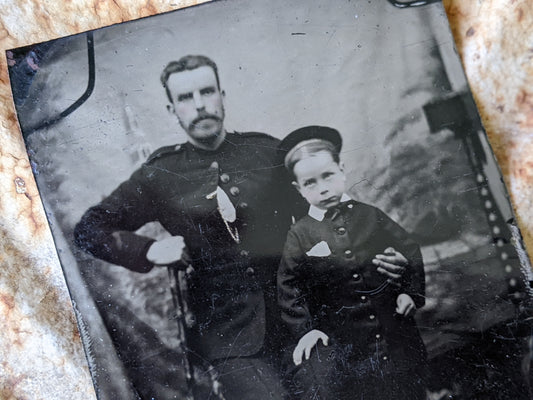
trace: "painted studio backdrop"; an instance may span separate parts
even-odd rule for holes
[[[346,166],[350,190],[356,199],[378,206],[414,236],[422,247],[426,277],[426,306],[417,313],[417,320],[431,360],[431,393],[447,390],[466,398],[478,398],[480,391],[505,393],[505,387],[528,377],[527,331],[520,323],[527,283],[513,239],[512,213],[457,56],[442,4],[400,8],[387,1],[234,1],[218,2],[119,25],[9,52],[11,81],[21,127],[78,317],[99,398],[180,398],[185,379],[170,286],[175,284],[164,267],[142,275],[95,259],[74,247],[72,233],[82,214],[130,176],[155,149],[187,140],[175,117],[166,110],[167,99],[158,77],[166,64],[187,54],[205,54],[218,64],[221,85],[225,92],[226,128],[231,131],[260,131],[279,138],[304,125],[326,125],[338,129],[345,139],[341,157]],[[155,223],[142,228],[146,235],[164,235]]]

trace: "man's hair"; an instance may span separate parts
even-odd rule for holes
[[[213,69],[216,79],[218,89],[220,89],[220,85],[217,66],[216,63],[206,56],[200,55],[187,55],[176,61],[170,61],[164,69],[160,78],[162,84],[171,103],[173,102],[173,100],[167,85],[168,80],[171,74],[182,72],[188,70],[193,70],[203,66],[207,66]]]
[[[339,164],[340,160],[339,152],[338,152],[333,143],[325,140],[318,139],[316,140],[311,140],[307,143],[302,146],[297,148],[295,151],[288,155],[288,159],[286,161],[286,167],[289,173],[292,177],[296,179],[294,172],[294,166],[300,161],[307,158],[311,157],[315,154],[319,152],[325,151],[331,154],[332,158],[335,163]]]

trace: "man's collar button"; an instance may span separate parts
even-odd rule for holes
[[[223,183],[228,183],[230,180],[230,176],[226,173],[224,173],[220,175],[220,181]]]

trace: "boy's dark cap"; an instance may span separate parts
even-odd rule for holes
[[[284,164],[285,156],[296,146],[302,142],[314,139],[324,140],[333,144],[339,154],[342,146],[342,137],[338,131],[329,127],[312,125],[300,128],[291,132],[282,140],[278,146],[278,160],[280,164]]]

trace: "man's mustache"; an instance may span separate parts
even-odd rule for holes
[[[191,122],[190,126],[191,128],[198,124],[202,121],[206,119],[211,119],[217,121],[222,121],[222,117],[221,119],[218,115],[206,113],[201,113]]]

